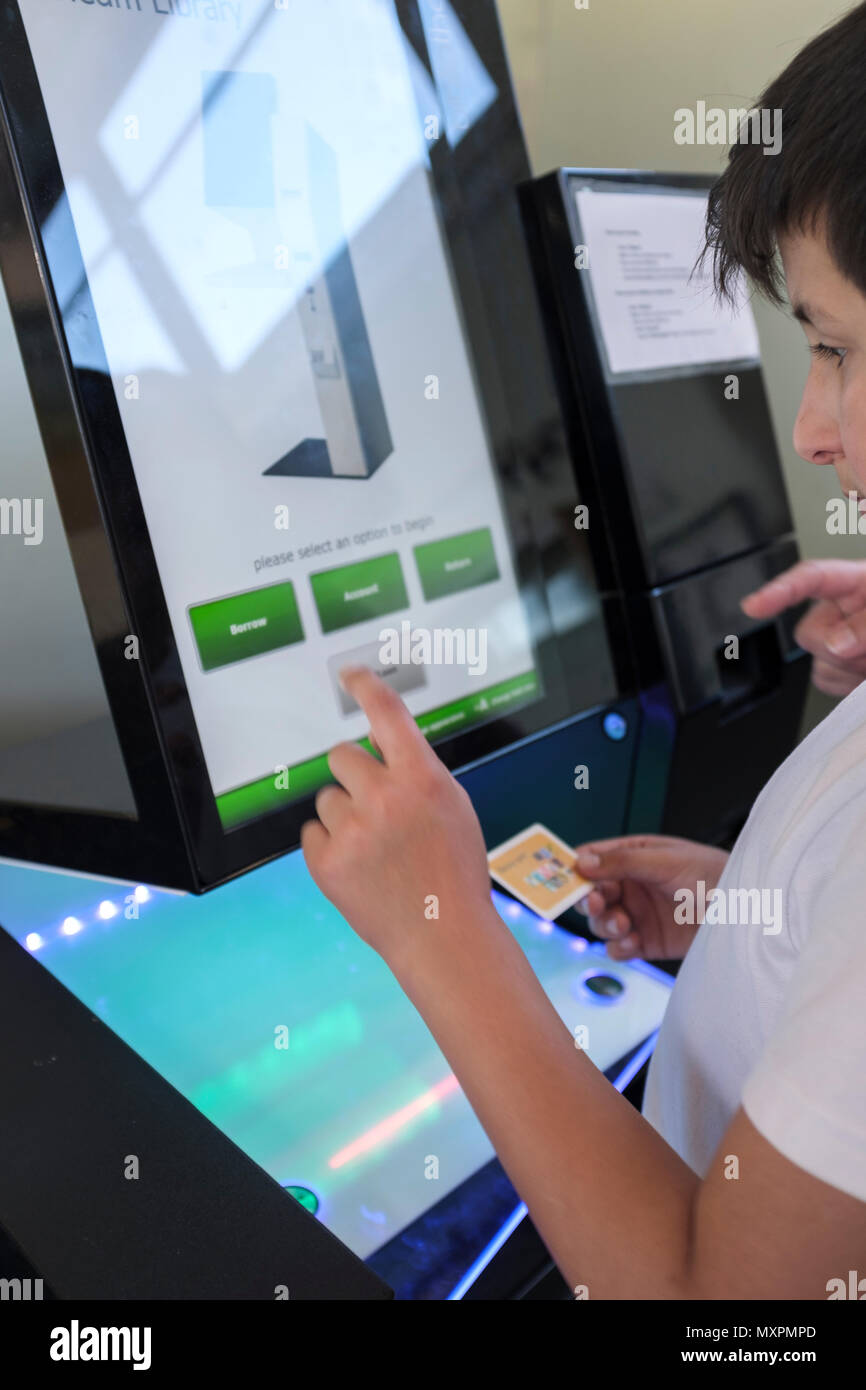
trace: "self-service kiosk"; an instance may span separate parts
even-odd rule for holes
[[[811,664],[793,637],[799,612],[787,612],[770,624],[745,617],[739,600],[799,559],[761,368],[757,332],[748,302],[717,303],[708,270],[699,260],[711,177],[577,168],[557,171],[524,186],[520,194],[578,479],[599,525],[592,527],[601,582],[625,600],[644,716],[642,753],[628,825],[638,831],[657,827],[692,838],[729,843],[745,820],[754,798],[796,742]]]
[[[449,766],[468,767],[598,709],[585,732],[600,769],[592,812],[575,796],[570,745],[545,804],[568,837],[622,824],[637,733],[636,711],[613,710],[633,689],[616,675],[586,541],[572,526],[575,487],[549,374],[514,195],[514,179],[526,170],[491,8],[471,20],[448,7],[340,2],[345,44],[333,46],[332,21],[310,0],[285,9],[252,3],[216,21],[138,7],[116,11],[22,2],[3,6],[2,270],[12,321],[7,388],[21,421],[5,484],[23,524],[3,547],[3,647],[11,656],[0,750],[0,854],[200,892],[296,846],[334,743],[366,733],[360,710],[347,708],[336,678],[341,664],[369,658],[383,631],[477,629],[488,639],[479,659],[406,664],[388,673]],[[520,798],[541,779],[510,769],[507,812],[497,790],[492,837],[536,814]],[[503,371],[496,339],[519,336],[531,366],[521,386]],[[607,738],[604,716],[620,712],[624,737]],[[23,525],[39,503],[39,542]],[[244,167],[238,140],[255,146]],[[505,209],[495,241],[489,219]],[[81,80],[67,81],[72,52]]]
[[[49,1055],[84,1098],[89,1084],[73,1039],[88,1028],[107,1081],[152,1105],[141,1125],[157,1130],[164,1112],[193,1151],[215,1126],[214,1188],[201,1194],[198,1261],[177,1263],[170,1233],[180,1202],[155,1189],[129,1232],[146,1276],[127,1296],[213,1297],[255,1296],[257,1224],[245,1221],[259,1194],[270,1213],[276,1182],[348,1248],[338,1287],[357,1297],[518,1297],[543,1287],[567,1295],[447,1063],[386,970],[315,888],[295,847],[336,741],[366,738],[365,722],[336,682],[342,663],[374,660],[472,797],[491,847],[537,819],[571,842],[663,823],[678,716],[661,664],[637,666],[634,591],[622,581],[606,530],[574,524],[595,485],[555,386],[517,192],[529,173],[493,0],[298,0],[183,10],[144,2],[112,7],[0,0],[0,387],[4,428],[0,554],[0,921],[8,934],[0,989],[65,1022]],[[30,1128],[20,1055],[2,1076],[7,1123],[0,1144],[0,1226],[21,1257],[65,1298],[106,1285],[118,1245],[92,1237],[120,1221],[116,1192],[102,1198],[81,1174],[118,1142],[109,1122],[74,1149],[53,1182],[49,1222],[32,1173],[66,1142],[62,1089],[40,1088],[39,1127]],[[570,1029],[590,1022],[590,1055],[618,1087],[628,1087],[650,1054],[670,990],[669,976],[647,964],[612,965],[596,945],[498,895],[495,900]],[[220,1162],[237,1179],[244,1282],[204,1279]],[[436,662],[382,661],[382,637],[483,631],[486,642]],[[83,1278],[75,1242],[104,1252]]]

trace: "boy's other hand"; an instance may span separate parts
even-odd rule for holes
[[[380,953],[394,970],[412,952],[414,943],[438,933],[443,940],[466,924],[494,916],[485,844],[470,798],[433,752],[399,695],[368,668],[352,668],[341,673],[342,684],[367,715],[373,744],[381,754],[381,761],[352,741],[339,744],[329,755],[329,767],[338,784],[320,789],[315,802],[318,819],[305,823],[300,841],[306,862],[314,881],[367,943]]]
[[[866,677],[866,562],[842,560],[808,560],[799,563],[744,599],[741,606],[753,618],[770,618],[807,599],[817,600],[795,629],[796,641],[814,656],[812,679],[817,688],[830,696],[845,697]]]
[[[726,851],[679,838],[653,835],[623,837],[588,843],[577,848],[575,866],[582,875],[594,881],[594,888],[577,906],[588,917],[592,933],[607,942],[607,954],[616,961],[640,957],[652,960],[683,959],[697,930],[697,925],[676,923],[674,893],[685,888],[696,894],[698,881],[704,881],[707,893],[717,886],[728,857]]]

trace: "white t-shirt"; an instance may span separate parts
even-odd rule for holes
[[[701,924],[678,976],[649,1071],[643,1109],[645,1117],[698,1174],[703,1177],[731,1119],[741,1104],[754,1126],[777,1150],[810,1174],[859,1199],[866,1200],[866,682],[843,701],[790,756],[758,797],[719,883],[727,919],[747,917],[746,925]],[[755,895],[745,913],[742,890],[765,889],[760,913]],[[780,911],[781,929],[774,931],[773,906]],[[706,916],[722,916],[718,901]]]

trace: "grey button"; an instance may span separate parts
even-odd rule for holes
[[[401,694],[427,686],[424,665],[416,664],[390,665],[383,666],[379,658],[380,643],[374,642],[331,656],[326,663],[342,715],[347,716],[359,711],[358,703],[348,695],[339,684],[339,672],[347,666],[359,665],[369,667],[382,677],[390,686]]]

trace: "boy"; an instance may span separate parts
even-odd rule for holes
[[[616,957],[685,955],[650,1071],[643,1117],[618,1095],[573,1042],[514,940],[492,907],[484,841],[468,797],[436,758],[397,695],[363,669],[343,678],[367,714],[382,763],[354,744],[336,747],[329,762],[338,784],[322,790],[301,842],[312,876],[361,936],[381,954],[434,1033],[564,1276],[594,1298],[822,1298],[852,1269],[866,1274],[866,710],[866,685],[860,685],[801,745],[763,791],[732,854],[659,836],[588,845],[577,854],[577,868],[597,884],[586,903],[592,924]],[[741,266],[766,294],[779,298],[778,250],[793,313],[803,326],[813,361],[795,429],[795,446],[806,460],[835,467],[842,489],[866,497],[866,130],[860,117],[866,68],[866,5],[861,5],[805,49],[763,96],[760,106],[783,111],[784,147],[772,158],[758,145],[735,145],[709,205],[708,242],[722,292]],[[768,933],[759,926],[678,925],[673,893],[701,882],[724,892],[779,890],[783,907],[781,930]],[[425,897],[439,897],[439,920],[425,920]]]

